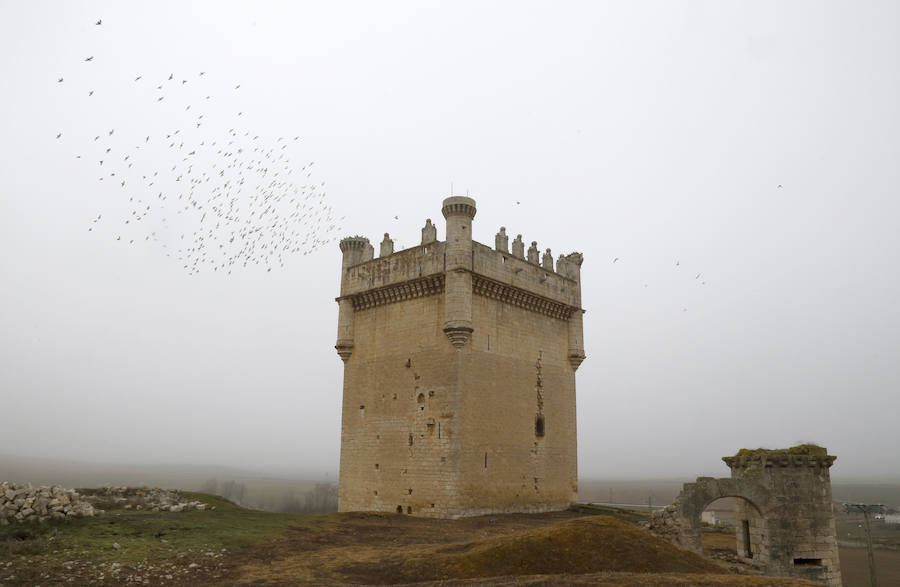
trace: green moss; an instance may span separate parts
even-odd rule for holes
[[[755,457],[762,457],[769,458],[792,455],[823,456],[827,456],[827,449],[823,447],[813,444],[801,444],[785,449],[763,449],[765,448],[749,449],[743,448],[739,450],[735,456],[752,458]]]

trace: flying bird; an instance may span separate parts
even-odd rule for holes
[[[94,92],[94,90],[90,90],[88,94],[88,96],[92,96]]]
[[[695,280],[700,278],[701,274],[702,273],[698,273],[695,277]]]
[[[62,134],[63,133],[58,133],[56,136],[57,139],[61,138]]]
[[[65,80],[63,79],[65,78],[61,77],[59,78],[58,79],[58,83],[61,83]]]
[[[619,259],[617,256],[615,259],[614,257],[613,263],[616,263]]]
[[[89,56],[83,61],[88,62],[92,61],[94,57],[93,56]]]
[[[782,184],[778,184],[777,188],[780,189],[783,187]]]
[[[102,25],[102,19],[98,19],[98,21],[96,21],[95,25],[100,26],[98,25]]]

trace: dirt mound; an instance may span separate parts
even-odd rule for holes
[[[629,523],[606,516],[591,516],[522,531],[512,535],[490,537],[476,541],[439,546],[427,554],[410,557],[392,569],[397,575],[392,580],[414,581],[522,575],[584,574],[601,572],[722,574],[722,568],[696,554],[679,549]],[[378,565],[356,564],[345,570],[358,577],[374,574],[386,579],[385,573],[391,565],[382,560]]]

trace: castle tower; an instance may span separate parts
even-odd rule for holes
[[[527,512],[563,509],[575,500],[577,490],[575,372],[584,358],[580,279],[581,254],[561,255],[554,272],[552,256],[542,264],[508,253],[504,229],[492,248],[472,240],[476,201],[466,197],[445,198],[442,209],[446,224],[446,240],[436,240],[430,220],[422,234],[422,244],[396,253],[385,244],[377,260],[367,238],[353,237],[340,241],[343,258],[336,348],[344,363],[339,509],[390,512],[436,517],[454,517],[505,512]]]

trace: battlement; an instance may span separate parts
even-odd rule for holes
[[[433,241],[425,245],[420,245],[392,253],[386,256],[372,259],[344,268],[341,296],[350,296],[369,290],[378,289],[444,272],[444,252],[445,242]]]

